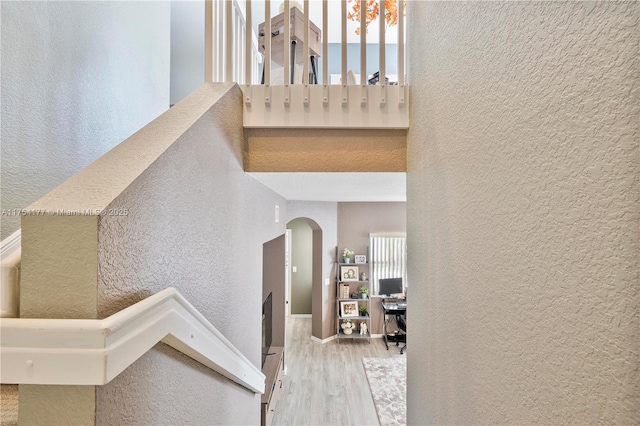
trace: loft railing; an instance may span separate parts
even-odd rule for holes
[[[258,41],[254,33],[251,29],[251,12],[250,1],[246,3],[235,0],[205,0],[205,82],[235,82],[245,84],[251,84],[257,82],[256,77],[262,65],[263,60],[258,48]]]
[[[206,59],[206,81],[237,82],[241,86],[244,97],[244,127],[322,127],[345,128],[408,128],[408,89],[405,70],[405,0],[372,0],[379,9],[377,19],[369,22],[368,13],[352,13],[358,8],[362,12],[372,5],[371,0],[343,0],[331,2],[340,6],[339,19],[329,18],[330,2],[304,0],[302,4],[288,0],[282,1],[283,11],[289,11],[291,7],[302,6],[302,11],[272,16],[272,0],[246,0],[240,3],[236,0],[206,0]],[[393,20],[397,19],[396,63],[387,59],[387,8],[394,9]],[[367,70],[368,25],[371,29],[378,22],[378,64],[375,70]],[[339,68],[330,59],[329,36],[335,37],[340,32],[339,82],[331,78],[330,71]],[[359,16],[359,53],[350,56],[348,22]],[[320,30],[310,18],[310,3],[321,4],[322,21]],[[256,36],[252,11],[259,9],[264,5],[264,20],[260,26],[260,34]],[[274,84],[272,61],[281,63],[282,80]],[[387,82],[389,76],[387,66],[391,62],[397,71],[397,81]],[[349,65],[359,59],[359,81],[355,80]],[[297,52],[302,56],[302,71],[292,57]],[[320,79],[312,78],[317,75],[318,55],[321,66]],[[275,29],[271,24],[282,18],[283,24]],[[315,36],[321,39],[312,49]]]

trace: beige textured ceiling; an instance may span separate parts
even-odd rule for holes
[[[355,172],[345,173],[335,172],[331,173],[313,172],[308,173],[296,172],[251,172],[250,175],[288,200],[321,201],[336,201],[340,202],[355,201],[406,201],[406,173],[400,172]]]

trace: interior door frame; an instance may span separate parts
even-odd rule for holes
[[[285,240],[285,314],[287,317],[291,315],[291,302],[290,304],[291,296],[291,247],[292,229],[286,229]]]

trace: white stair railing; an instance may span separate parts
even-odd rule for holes
[[[2,384],[105,385],[160,341],[165,343],[215,371],[256,393],[265,393],[265,378],[260,369],[254,365],[209,322],[174,288],[168,288],[103,320],[3,318],[0,324],[0,330],[2,338],[0,350],[0,376]]]
[[[233,0],[205,0],[205,82],[236,82],[242,84],[259,84],[259,75],[263,58],[258,49],[258,40],[251,28],[251,7],[250,0],[243,1]]]

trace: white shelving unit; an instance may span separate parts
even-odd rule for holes
[[[360,280],[360,274],[364,272],[368,278],[369,270],[369,263],[348,263],[342,262],[341,251],[336,247],[336,316],[337,318],[336,325],[338,341],[345,339],[354,339],[367,340],[370,344],[371,332],[371,308],[370,289],[369,280]],[[341,306],[345,303],[354,303],[358,311],[356,315],[342,315]],[[357,268],[356,279],[343,279],[341,271],[343,267],[353,267]],[[346,334],[341,327],[342,321],[349,318],[356,326],[350,334]],[[365,286],[369,291],[366,298],[358,297],[351,297],[354,294],[360,295],[359,288]],[[367,330],[365,334],[360,334],[360,324],[364,322],[367,326]],[[359,310],[361,306],[367,307],[367,316],[361,316]],[[343,286],[347,286],[348,290],[344,298],[345,294],[341,294]]]

